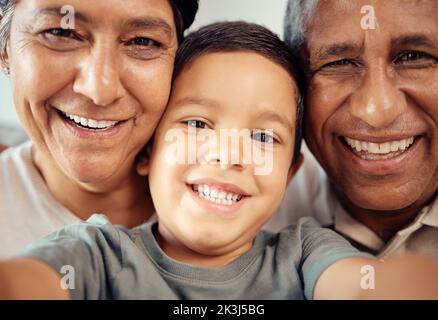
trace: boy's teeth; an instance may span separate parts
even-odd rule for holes
[[[413,137],[406,139],[394,141],[390,141],[382,143],[375,143],[356,140],[346,137],[344,138],[347,144],[353,149],[358,152],[365,152],[371,154],[389,154],[395,152],[404,151],[410,147],[414,142],[415,138]]]
[[[243,197],[239,194],[236,194],[224,191],[219,189],[215,187],[212,187],[208,185],[192,185],[193,191],[197,192],[200,197],[204,199],[218,204],[227,205],[232,205],[240,200]]]
[[[107,129],[115,126],[118,122],[119,121],[104,121],[106,120],[100,121],[86,118],[75,115],[74,115],[63,113],[66,117],[74,122],[79,125],[93,129]]]

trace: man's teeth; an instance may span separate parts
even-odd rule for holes
[[[66,117],[74,122],[79,125],[93,129],[108,129],[113,127],[119,122],[117,121],[105,121],[107,120],[100,121],[86,118],[75,115],[74,115],[63,113],[65,117]]]
[[[395,141],[390,141],[383,143],[377,143],[367,142],[356,140],[346,137],[344,137],[345,140],[350,147],[358,152],[363,151],[372,154],[387,154],[395,152],[404,151],[410,147],[414,142],[415,138],[413,137],[406,139]]]
[[[192,189],[203,199],[219,204],[226,205],[232,205],[236,203],[241,200],[242,196],[243,195],[227,192],[219,189],[215,187],[212,187],[208,185],[192,185]]]

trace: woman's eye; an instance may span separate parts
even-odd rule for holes
[[[152,47],[150,46],[157,47],[161,47],[161,44],[158,42],[149,38],[143,37],[135,37],[135,38],[127,42],[126,45],[133,45],[143,47]]]
[[[209,128],[209,127],[205,122],[198,120],[190,120],[186,121],[188,127],[201,129]]]
[[[52,36],[66,38],[75,38],[75,35],[73,30],[69,29],[57,28],[52,28],[54,29],[50,29],[43,31],[43,34],[46,36]]]
[[[404,64],[414,63],[423,62],[437,62],[437,59],[432,56],[431,55],[424,52],[416,51],[408,51],[402,53],[397,56],[394,60],[395,63]]]
[[[253,139],[262,143],[272,144],[276,142],[276,139],[270,134],[266,132],[261,131],[257,131],[253,133],[252,136]]]

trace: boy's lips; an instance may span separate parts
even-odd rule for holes
[[[249,194],[233,184],[226,183],[222,183],[209,179],[204,179],[202,180],[192,181],[186,184],[190,193],[196,202],[202,207],[210,211],[217,211],[223,213],[229,213],[237,211],[249,196]]]

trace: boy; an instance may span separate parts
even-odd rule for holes
[[[416,258],[380,263],[360,253],[332,231],[320,228],[313,220],[305,219],[278,234],[258,232],[278,207],[288,183],[300,165],[299,151],[302,110],[298,75],[288,48],[274,35],[263,27],[241,22],[212,24],[190,35],[180,47],[176,60],[173,91],[166,111],[157,129],[149,160],[139,162],[138,173],[149,174],[150,188],[159,222],[151,222],[132,230],[112,226],[104,216],[94,216],[85,223],[72,225],[34,244],[18,260],[0,263],[0,296],[12,298],[136,299],[276,299],[331,298],[386,297],[385,288],[394,294],[410,288],[414,297],[437,297],[436,282],[419,278],[406,278],[418,268],[429,273],[437,267],[436,263]],[[377,289],[371,292],[360,289],[361,267],[370,265],[375,268],[379,278]],[[74,273],[74,283],[65,283],[68,291],[61,289],[60,280],[67,270]],[[224,135],[235,139],[236,133],[240,139],[223,142]],[[398,288],[393,286],[400,278],[404,280]],[[399,274],[393,275],[393,268],[398,268]]]

